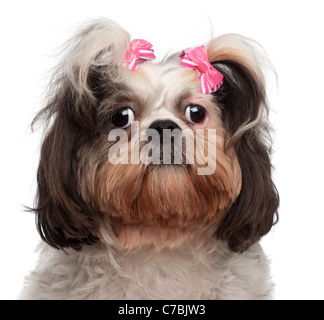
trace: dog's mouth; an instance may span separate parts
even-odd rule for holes
[[[146,153],[147,158],[143,157],[142,159],[144,163],[146,163],[148,167],[152,168],[166,166],[166,167],[179,166],[186,165],[188,161],[186,157],[185,151],[185,147],[183,147],[177,143],[177,145],[173,142],[169,143],[163,144],[162,143],[155,146]],[[149,142],[151,141],[149,138]]]

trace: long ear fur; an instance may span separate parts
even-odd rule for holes
[[[224,216],[216,232],[217,237],[227,242],[231,251],[242,252],[268,232],[278,218],[277,211],[279,204],[279,196],[271,176],[272,167],[270,161],[271,149],[267,123],[268,113],[265,85],[261,66],[265,60],[261,58],[255,44],[251,44],[251,40],[235,34],[230,34],[212,40],[208,48],[209,58],[214,67],[224,75],[224,83],[215,94],[215,102],[222,110],[222,114],[226,135],[226,147],[234,146],[238,157],[242,173],[242,188],[240,194],[233,205]]]
[[[112,73],[117,73],[120,57],[124,55],[129,44],[129,36],[126,32],[109,20],[102,20],[94,22],[71,39],[65,47],[65,57],[54,71],[54,75],[49,87],[48,105],[34,118],[33,125],[40,120],[47,122],[49,127],[42,146],[37,178],[38,184],[38,192],[35,208],[38,229],[42,238],[53,247],[58,248],[71,247],[77,250],[85,244],[92,244],[97,241],[98,219],[101,213],[95,200],[94,191],[94,177],[97,169],[100,165],[100,160],[104,155],[96,154],[94,150],[101,149],[92,147],[99,143],[101,137],[98,128],[97,110],[102,96],[108,95],[116,89],[116,84],[109,80]]]

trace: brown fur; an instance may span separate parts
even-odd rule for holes
[[[98,175],[98,199],[101,210],[119,219],[124,225],[150,226],[153,230],[159,228],[175,228],[182,229],[202,227],[219,219],[220,215],[229,207],[239,193],[240,185],[240,177],[234,177],[231,159],[224,158],[222,163],[217,163],[217,169],[215,175],[205,176],[198,176],[194,168],[187,168],[187,166],[162,166],[145,168],[139,165],[113,165],[107,162]],[[131,230],[127,226],[128,234]],[[232,182],[236,178],[236,184]]]

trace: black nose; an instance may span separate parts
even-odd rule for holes
[[[174,121],[170,120],[156,120],[158,121],[154,121],[150,126],[149,129],[153,129],[157,130],[161,137],[163,134],[163,129],[171,129],[169,130],[177,129],[181,130],[181,129]]]
[[[159,156],[160,164],[182,164],[182,138],[181,129],[178,124],[171,120],[157,120],[150,125],[149,129],[155,129],[159,133],[160,137],[160,142],[157,150],[159,150]],[[164,132],[164,129],[169,129],[171,132]]]

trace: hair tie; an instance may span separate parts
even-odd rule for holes
[[[154,50],[151,48],[154,46],[145,40],[141,39],[135,39],[130,43],[130,47],[126,54],[126,64],[128,69],[133,71],[137,70],[138,66],[138,64],[142,63],[146,61],[151,61],[155,59]]]
[[[190,68],[195,69],[200,73],[201,93],[213,93],[217,91],[223,83],[223,75],[217,70],[212,66],[208,59],[207,53],[205,47],[201,46],[202,47],[197,47],[193,49],[189,48],[183,50],[179,56],[179,59],[181,59],[181,64],[179,65]]]

